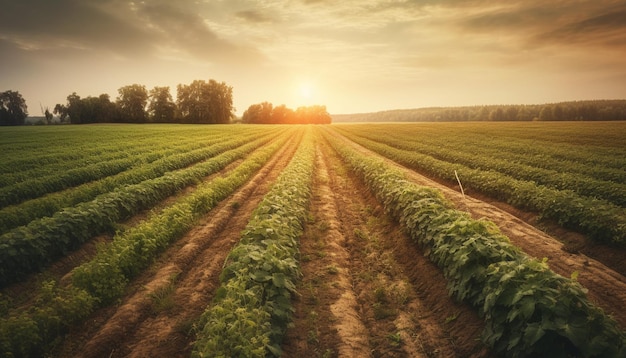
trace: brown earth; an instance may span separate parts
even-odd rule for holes
[[[588,296],[590,300],[615,318],[622,330],[626,330],[626,311],[622,309],[626,304],[626,277],[604,263],[592,258],[577,250],[570,250],[572,240],[581,241],[580,235],[561,229],[557,230],[553,227],[551,232],[559,233],[565,237],[560,240],[550,235],[522,219],[534,222],[534,215],[530,213],[524,213],[500,202],[495,205],[461,193],[459,187],[450,187],[425,177],[388,159],[388,163],[402,169],[407,174],[409,179],[417,184],[437,188],[460,210],[468,211],[474,219],[484,218],[495,223],[505,235],[511,239],[512,243],[519,247],[530,256],[540,259],[547,258],[551,269],[562,276],[569,277],[574,273],[578,274],[577,281],[588,290]],[[373,157],[378,155],[336,134],[356,149]],[[600,250],[606,253],[610,248],[606,247]]]
[[[351,174],[327,143],[318,136],[313,195],[308,223],[300,244],[300,260],[303,274],[294,303],[296,311],[293,325],[283,343],[284,357],[487,357],[491,355],[479,340],[484,324],[473,308],[449,298],[443,273],[430,262],[394,221],[386,217],[383,209],[361,181]],[[86,322],[73,328],[53,355],[63,357],[182,357],[190,355],[195,321],[211,301],[219,282],[218,278],[227,254],[237,242],[252,212],[296,151],[300,139],[294,138],[244,186],[210,212],[198,225],[166,251],[154,265],[131,284],[127,294],[116,305],[99,310]],[[469,211],[474,218],[485,218],[494,222],[511,241],[533,257],[547,258],[551,269],[565,276],[578,272],[578,281],[589,290],[590,299],[615,317],[622,329],[626,328],[626,313],[620,309],[626,304],[626,280],[623,275],[572,248],[581,238],[562,230],[567,246],[527,222],[535,222],[532,214],[520,212],[501,203],[489,203],[487,198],[464,197],[458,190],[432,180],[388,160],[389,164],[402,168],[413,182],[440,189],[459,210]],[[93,243],[53,266],[54,275],[59,275],[93,254]],[[379,156],[347,140],[355,149],[372,156]],[[131,219],[126,225],[130,225],[144,217],[145,213]],[[215,175],[225,175],[234,165]]]
[[[102,309],[84,324],[74,328],[65,340],[56,356],[64,357],[178,357],[189,356],[191,349],[190,343],[194,341],[193,324],[210,302],[219,283],[219,276],[227,254],[237,242],[252,213],[277,177],[294,155],[301,137],[294,137],[245,185],[229,198],[223,201],[215,208],[185,236],[163,254],[157,263],[133,282],[128,295],[122,299],[119,305]]]
[[[481,357],[489,355],[478,339],[484,324],[471,307],[455,302],[448,297],[445,280],[441,272],[418,251],[396,223],[386,218],[383,209],[362,183],[351,175],[326,143],[318,143],[314,189],[310,212],[311,219],[301,240],[301,263],[304,276],[298,287],[300,295],[295,304],[296,310],[294,326],[288,333],[283,346],[285,357]]]
[[[71,277],[70,273],[73,269],[90,260],[96,255],[98,245],[113,241],[114,233],[103,233],[82,244],[79,248],[70,252],[65,256],[59,259],[54,262],[42,272],[32,274],[20,282],[12,284],[2,289],[2,294],[11,297],[15,305],[29,305],[36,297],[42,282],[48,280],[60,281],[62,285],[66,285],[71,281]],[[158,203],[150,209],[143,210],[131,217],[116,224],[116,228],[123,229],[134,226],[148,218],[151,213],[159,211],[172,204],[181,197],[188,195],[196,189],[197,185],[191,185],[182,189],[182,190]],[[229,172],[238,166],[243,160],[239,159],[226,166],[221,172],[210,175],[202,180],[209,181],[218,176]]]

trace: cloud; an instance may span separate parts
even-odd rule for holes
[[[259,61],[262,57],[258,51],[249,46],[242,46],[223,39],[210,29],[204,18],[196,10],[197,4],[183,1],[175,3],[154,1],[148,2],[130,2],[118,0],[85,1],[75,0],[22,0],[6,2],[0,15],[0,37],[15,44],[22,49],[34,51],[53,48],[79,49],[84,51],[107,52],[122,58],[134,59],[150,57],[164,49],[189,55],[201,61],[223,63],[245,63],[252,60]]]
[[[618,46],[623,48],[626,44],[626,3],[604,0],[600,1],[571,2],[567,1],[554,1],[549,3],[532,1],[509,2],[491,8],[481,6],[470,11],[468,16],[460,19],[459,25],[460,31],[481,34],[501,36],[515,36],[518,42],[527,48],[550,46],[573,47],[583,46],[596,48]]]
[[[106,11],[108,6],[113,4],[123,13],[129,11],[116,2],[101,2],[97,3],[71,0],[48,1],[44,0],[7,1],[3,6],[3,10],[0,14],[0,33],[4,34],[5,39],[12,41],[24,49],[35,50],[56,47],[66,47],[81,48],[85,50],[110,51],[115,53],[133,56],[149,51],[152,38],[150,33],[110,11]]]
[[[620,8],[616,8],[606,13],[596,14],[566,23],[551,31],[547,31],[535,40],[540,43],[558,43],[580,45],[618,47],[623,51],[626,50],[626,4]]]
[[[239,18],[251,23],[270,23],[276,21],[273,17],[267,14],[266,12],[258,10],[244,10],[238,11],[235,15]]]

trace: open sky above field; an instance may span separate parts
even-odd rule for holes
[[[175,99],[177,83],[187,84],[196,79],[224,81],[233,87],[235,106],[239,115],[252,104],[266,101],[295,108],[302,105],[323,104],[334,114],[435,106],[542,103],[572,100],[626,98],[626,1],[598,0],[557,0],[549,2],[533,0],[491,1],[469,0],[286,0],[264,1],[234,0],[155,0],[135,1],[113,0],[0,0],[0,91],[17,90],[25,97],[31,115],[40,115],[40,104],[52,108],[74,91],[82,97],[108,93],[114,101],[119,87],[135,83],[142,84],[149,89],[155,86],[170,86]]]

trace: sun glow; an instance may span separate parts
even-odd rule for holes
[[[299,94],[302,100],[311,100],[313,97],[314,93],[313,86],[308,82],[304,82],[300,84],[299,89]]]

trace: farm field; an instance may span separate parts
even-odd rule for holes
[[[0,348],[5,356],[110,357],[256,356],[315,357],[457,357],[526,356],[537,352],[554,356],[619,356],[626,353],[626,268],[622,260],[626,243],[626,123],[435,123],[310,126],[196,125],[113,125],[6,128],[0,135],[0,195]]]

